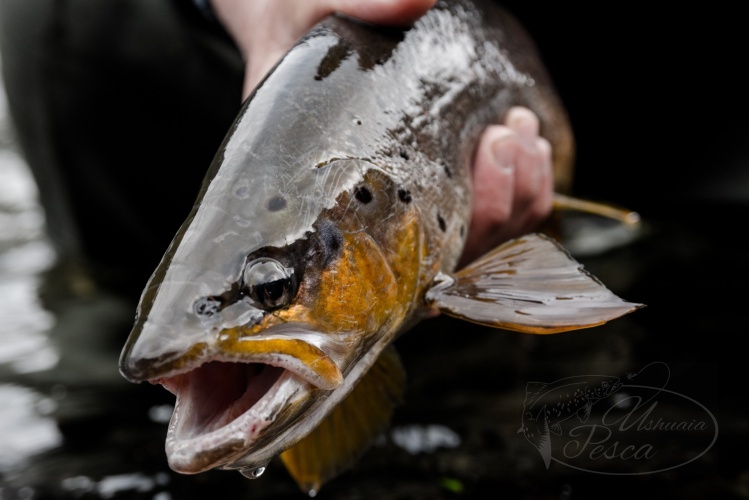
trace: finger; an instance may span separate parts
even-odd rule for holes
[[[545,139],[540,137],[536,139],[536,147],[543,159],[543,163],[539,170],[540,178],[538,191],[528,209],[528,217],[523,232],[533,230],[540,223],[550,215],[552,209],[553,201],[554,180],[553,175],[551,144]]]
[[[242,4],[242,10],[237,13],[246,20],[241,32],[237,37],[243,50],[247,63],[243,92],[243,100],[249,95],[257,85],[308,30],[327,16],[333,13],[335,0],[288,0],[284,3],[273,0],[256,0]]]
[[[333,10],[354,18],[374,24],[401,27],[410,25],[427,12],[434,4],[436,0],[370,0],[366,1],[358,0],[332,0]]]
[[[242,100],[246,99],[260,82],[280,60],[288,50],[285,46],[279,45],[273,48],[268,47],[261,54],[259,51],[251,50],[249,55],[246,69],[242,96]]]
[[[534,147],[534,141],[539,135],[540,126],[538,118],[535,113],[524,107],[512,107],[507,112],[505,116],[504,124],[513,130],[517,133],[522,143],[529,147]]]
[[[481,137],[477,150],[473,168],[474,202],[473,211],[482,218],[487,226],[499,226],[505,223],[510,217],[513,204],[513,189],[515,182],[515,154],[517,147],[517,138],[515,133],[506,127],[498,126],[487,127]]]
[[[315,24],[335,11],[369,23],[393,26],[408,26],[434,6],[435,0],[322,0],[318,1],[296,0],[290,10],[291,16],[274,0],[249,2],[241,7],[246,10],[242,15],[250,14],[247,19],[261,19],[265,21],[250,29],[245,25],[239,35],[240,48],[244,48],[247,64],[243,92],[243,99],[247,98],[257,85],[299,38]]]
[[[517,135],[505,126],[490,126],[482,133],[472,167],[472,183],[474,188],[471,220],[464,251],[461,261],[461,265],[468,263],[503,241],[503,227],[511,217],[513,201],[514,177],[514,152],[517,146]]]
[[[550,143],[542,138],[536,138],[532,151],[521,145],[522,151],[518,157],[518,171],[527,174],[523,180],[516,179],[512,216],[504,228],[503,234],[508,238],[519,236],[535,229],[542,220],[550,213],[553,200],[553,179]]]
[[[544,167],[544,154],[536,146],[537,136],[532,139],[530,146],[521,140],[518,145],[515,159],[515,187],[513,201],[513,213],[523,214],[533,202],[540,190],[541,186]]]

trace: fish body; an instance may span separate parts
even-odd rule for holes
[[[403,373],[389,346],[398,335],[424,317],[438,311],[488,325],[536,333],[549,333],[599,324],[637,308],[615,296],[587,274],[554,241],[532,234],[499,248],[458,273],[453,273],[468,230],[471,201],[469,166],[481,131],[515,105],[527,105],[539,115],[561,165],[571,159],[571,136],[567,122],[530,41],[515,22],[491,2],[441,2],[408,30],[386,30],[332,16],[316,27],[287,54],[248,99],[212,163],[197,202],[143,292],[134,327],[121,356],[120,369],[128,380],[160,383],[178,396],[165,447],[171,468],[191,474],[218,467],[236,469],[253,478],[279,452],[301,486],[310,492],[343,467],[378,433],[390,413],[372,402],[397,400]],[[328,431],[339,436],[313,459],[305,458]],[[365,418],[356,406],[374,405]],[[342,414],[356,412],[356,422]]]

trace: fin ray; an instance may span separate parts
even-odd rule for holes
[[[330,414],[308,435],[295,445],[281,454],[281,458],[285,466],[304,493],[317,492],[323,484],[353,463],[388,425],[395,406],[402,400],[405,384],[405,373],[395,349],[391,346],[384,350],[375,363],[346,398],[332,410]]]

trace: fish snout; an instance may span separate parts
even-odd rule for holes
[[[138,383],[176,375],[189,371],[200,364],[207,350],[206,344],[199,343],[184,351],[173,351],[154,355],[142,354],[142,349],[135,350],[129,344],[123,351],[119,361],[119,371],[128,381]]]

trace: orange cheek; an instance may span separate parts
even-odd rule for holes
[[[308,299],[302,305],[294,306],[278,314],[285,321],[304,321],[320,331],[329,333],[344,332],[358,332],[369,335],[379,332],[396,330],[416,302],[421,246],[421,235],[414,215],[405,214],[395,230],[389,231],[376,239],[365,231],[345,233],[342,255],[320,274],[318,289],[306,291]]]
[[[396,280],[392,270],[369,235],[361,232],[345,236],[343,252],[339,261],[322,273],[320,287],[314,307],[316,314],[316,321],[325,331],[370,331],[379,330],[386,321],[388,311],[399,306]]]

